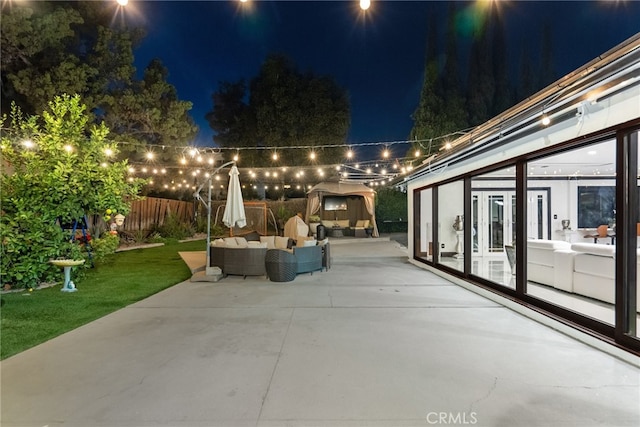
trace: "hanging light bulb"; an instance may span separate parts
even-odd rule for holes
[[[275,151],[272,155],[272,160],[277,161],[278,159],[278,155]]]
[[[309,155],[309,157],[311,160],[315,160],[316,158],[316,153],[313,151],[311,151]]]
[[[371,5],[371,0],[360,0],[359,5],[360,3],[360,8],[365,11],[369,9]]]
[[[550,123],[550,119],[546,113],[543,113],[542,117],[541,122],[543,126],[548,126]]]
[[[348,159],[352,159],[354,155],[353,151],[350,149],[349,149],[346,154],[346,156]]]

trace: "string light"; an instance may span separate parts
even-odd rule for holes
[[[543,114],[542,117],[541,122],[543,126],[548,126],[550,123],[550,119],[547,114]]]

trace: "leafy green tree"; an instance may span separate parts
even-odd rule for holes
[[[468,75],[468,88],[467,109],[469,113],[469,123],[472,127],[478,125],[489,119],[493,110],[492,106],[495,89],[495,83],[493,71],[492,54],[491,44],[489,38],[489,32],[485,24],[479,31],[471,46]]]
[[[492,45],[494,53],[493,58],[493,69],[495,84],[495,91],[492,106],[492,116],[499,114],[506,110],[514,104],[513,99],[513,91],[512,86],[509,80],[509,70],[507,52],[507,45],[506,41],[504,23],[499,14],[495,15],[495,25],[493,31]]]
[[[121,140],[159,145],[184,145],[196,135],[197,128],[193,120],[188,113],[192,107],[192,103],[178,100],[176,88],[167,82],[168,70],[164,67],[159,59],[153,59],[145,70],[142,81],[134,81],[122,89],[114,89],[105,103],[103,119],[105,123]]]
[[[533,70],[533,66],[531,58],[531,51],[525,41],[523,40],[520,54],[518,72],[519,76],[516,88],[516,97],[518,101],[522,101],[534,93],[535,87],[535,79]]]
[[[245,98],[247,94],[247,88],[244,79],[237,82],[220,82],[218,91],[212,94],[213,111],[207,113],[205,117],[211,127],[216,133],[215,142],[224,147],[238,147],[243,145],[243,141],[247,141],[251,133],[255,133],[254,126],[256,125],[251,123],[251,114],[248,106],[245,102]]]
[[[2,209],[0,217],[1,261],[1,279],[4,284],[32,287],[60,274],[57,268],[50,265],[47,260],[58,257],[78,256],[77,246],[69,244],[70,236],[65,236],[60,224],[66,224],[93,214],[103,215],[106,220],[117,213],[128,214],[129,202],[137,197],[141,184],[139,180],[130,182],[127,178],[127,161],[115,161],[118,150],[116,144],[107,139],[110,130],[103,124],[88,126],[91,117],[77,95],[72,97],[65,95],[55,98],[41,116],[25,116],[19,108],[13,108],[11,127],[4,129],[5,116],[2,121],[3,129],[0,141],[3,165],[0,184]],[[86,128],[90,129],[87,137]]]
[[[149,144],[186,145],[198,131],[189,113],[192,103],[178,100],[175,88],[166,81],[168,73],[159,60],[152,61],[146,69],[142,80],[137,80],[133,51],[143,37],[142,29],[114,28],[110,25],[111,3],[87,1],[66,2],[31,2],[23,4],[15,3],[3,9],[1,28],[2,103],[3,113],[14,101],[26,114],[34,114],[46,109],[48,100],[65,93],[80,95],[83,103],[93,115],[89,123],[105,122],[121,140],[140,145]]]
[[[440,77],[438,60],[437,37],[437,28],[435,15],[431,14],[429,18],[427,44],[425,63],[425,69],[419,103],[412,116],[414,125],[410,133],[410,140],[423,140],[432,138],[436,138],[448,132],[442,125],[441,116],[444,106],[444,101],[441,94],[443,93]],[[420,145],[413,146],[411,150],[425,148],[431,152],[436,152],[442,143],[442,140],[436,140],[427,147]]]
[[[350,123],[350,107],[346,91],[338,86],[331,77],[318,76],[311,72],[301,73],[292,61],[284,56],[275,54],[267,57],[257,76],[250,81],[248,95],[243,82],[233,83],[221,83],[220,88],[212,97],[214,105],[212,111],[206,115],[211,127],[220,137],[214,135],[214,141],[223,146],[251,147],[256,148],[272,147],[276,151],[278,147],[335,145],[344,144]],[[269,151],[242,152],[242,165],[259,166],[272,163]],[[282,150],[279,154],[278,164],[298,164],[301,158],[306,158],[307,154],[298,150]],[[325,149],[317,152],[324,164],[340,159],[343,150]]]

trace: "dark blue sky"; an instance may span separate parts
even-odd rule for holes
[[[203,116],[212,109],[211,94],[217,90],[219,82],[254,78],[267,53],[284,53],[291,57],[301,70],[312,70],[317,74],[330,75],[350,93],[352,124],[348,137],[349,143],[406,140],[412,127],[411,115],[417,106],[422,82],[429,14],[435,13],[440,21],[446,18],[447,2],[417,1],[374,1],[364,17],[356,1],[251,1],[248,8],[237,0],[217,1],[131,1],[126,10],[126,20],[138,16],[137,22],[146,28],[147,36],[136,52],[136,65],[140,71],[155,57],[160,58],[169,71],[169,81],[177,88],[179,98],[193,102],[192,115],[201,129],[196,145],[210,145],[213,134]],[[540,30],[546,22],[552,26],[557,77],[562,77],[640,31],[640,1],[510,1],[500,0],[499,4],[506,24],[509,45],[508,60],[515,71],[523,43],[529,43],[535,62],[540,41]],[[470,24],[482,18],[481,8],[474,2],[457,2],[462,23]],[[461,24],[460,31],[467,43],[472,39]]]

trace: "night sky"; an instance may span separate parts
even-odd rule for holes
[[[449,3],[426,1],[373,1],[370,9],[363,14],[356,1],[250,1],[242,5],[238,0],[216,1],[130,1],[123,18],[146,28],[147,36],[135,53],[137,67],[140,73],[152,58],[158,57],[169,70],[169,80],[177,89],[179,98],[193,102],[191,113],[200,128],[195,144],[211,146],[213,133],[203,116],[212,109],[211,94],[217,90],[219,81],[249,80],[256,76],[266,55],[275,52],[287,54],[302,71],[311,70],[320,75],[331,75],[350,95],[352,122],[348,137],[348,143],[393,141],[406,140],[413,125],[410,117],[418,103],[423,75],[429,14],[436,14],[443,29]],[[509,46],[508,57],[512,75],[516,75],[521,46],[528,42],[536,66],[542,26],[548,22],[552,27],[556,76],[562,77],[640,31],[640,1],[502,1],[498,2],[506,27]],[[482,18],[482,8],[472,2],[458,2],[459,16],[460,52],[464,53],[472,39],[470,28]]]

